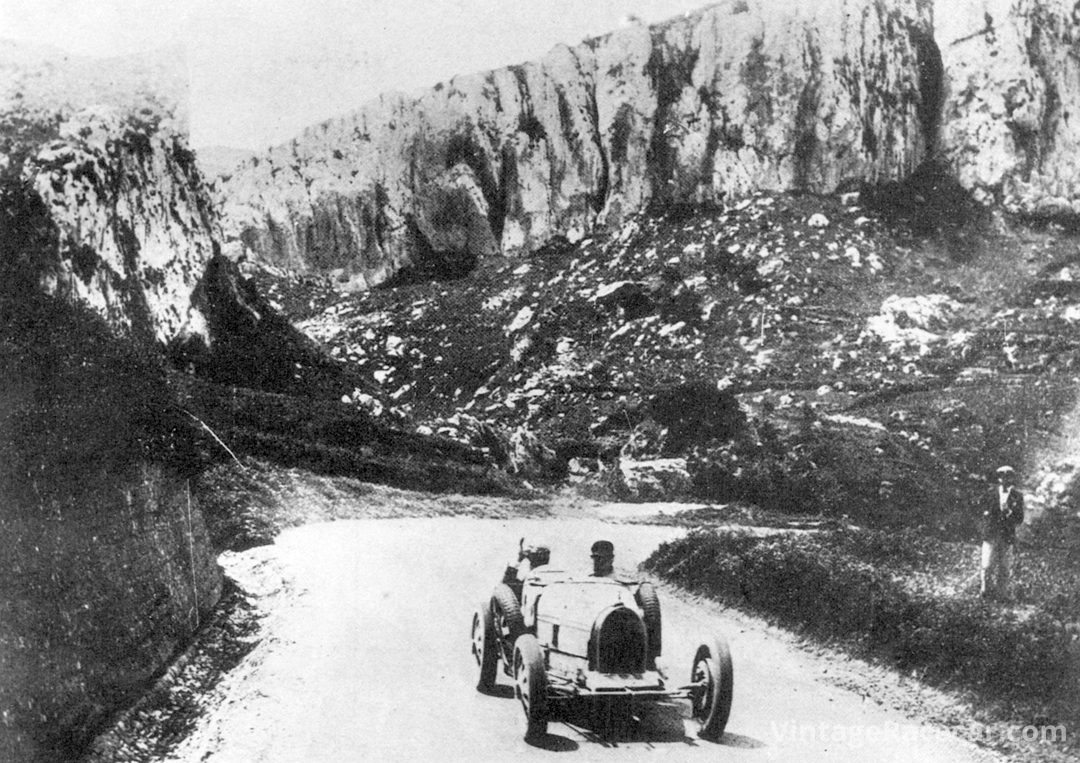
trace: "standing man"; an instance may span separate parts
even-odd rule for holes
[[[982,547],[980,577],[980,595],[986,597],[996,594],[1003,595],[1007,594],[1016,527],[1024,521],[1025,511],[1023,495],[1015,486],[1015,470],[1010,466],[1001,466],[996,471],[997,490],[993,500],[988,501],[982,517]]]
[[[614,572],[613,562],[614,558],[614,548],[612,542],[605,540],[599,540],[591,545],[591,557],[593,565],[593,571],[590,576],[599,577],[612,577]]]

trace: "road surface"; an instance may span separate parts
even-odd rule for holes
[[[458,518],[362,520],[310,525],[284,532],[276,545],[231,557],[232,572],[274,603],[263,641],[221,684],[216,705],[170,759],[222,763],[385,761],[617,760],[832,761],[971,761],[992,759],[986,751],[825,682],[821,658],[804,652],[760,622],[708,605],[693,604],[662,588],[665,662],[675,678],[689,672],[693,651],[704,636],[720,631],[731,642],[735,681],[734,703],[726,734],[718,745],[697,739],[695,725],[679,707],[658,707],[625,733],[611,738],[580,724],[551,722],[546,736],[530,744],[523,739],[524,718],[508,687],[499,697],[476,693],[477,668],[469,651],[472,610],[489,593],[522,536],[545,539],[553,549],[553,565],[586,570],[590,543],[601,536],[615,542],[618,568],[629,572],[659,544],[680,534],[676,528],[607,524],[597,520],[489,520]]]

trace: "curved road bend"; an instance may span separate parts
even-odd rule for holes
[[[552,722],[547,736],[534,745],[523,741],[523,716],[515,699],[476,693],[477,669],[470,653],[470,623],[473,609],[491,590],[521,536],[545,538],[553,549],[553,565],[587,568],[589,543],[602,536],[615,541],[618,567],[629,572],[661,542],[682,533],[676,528],[607,524],[594,520],[485,520],[458,518],[344,521],[306,526],[284,532],[275,547],[250,551],[293,580],[293,593],[273,609],[263,641],[219,687],[220,699],[171,759],[193,763],[302,763],[361,761],[619,760],[800,761],[957,761],[996,760],[988,752],[821,681],[821,663],[746,617],[728,618],[712,607],[694,607],[662,589],[665,661],[675,679],[688,673],[694,649],[705,634],[718,631],[729,639],[734,659],[735,697],[726,735],[719,745],[697,740],[694,726],[677,707],[655,708],[622,737],[607,738],[582,725]]]

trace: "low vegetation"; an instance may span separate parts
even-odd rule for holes
[[[978,561],[971,544],[936,542],[918,533],[841,529],[822,533],[785,534],[762,537],[731,531],[702,530],[660,547],[645,563],[645,569],[699,594],[756,612],[804,633],[856,649],[939,686],[976,692],[990,705],[1031,722],[1080,722],[1076,712],[1080,679],[1080,573],[1063,552],[1057,559],[1020,550],[1023,562],[1013,607],[979,598],[974,578]]]

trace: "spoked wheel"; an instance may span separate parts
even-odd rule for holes
[[[484,602],[474,613],[472,624],[472,653],[480,670],[477,689],[482,692],[488,692],[494,687],[499,656],[490,602]]]
[[[723,735],[730,713],[733,691],[733,676],[730,652],[726,640],[721,637],[717,637],[711,644],[702,644],[697,650],[691,673],[691,682],[701,688],[694,692],[692,703],[692,715],[701,725],[699,732],[699,737],[712,741],[718,741]]]
[[[495,587],[491,601],[491,607],[494,633],[501,651],[501,656],[507,668],[513,665],[513,651],[517,638],[525,632],[524,620],[517,597],[509,586],[504,584],[500,584]]]
[[[531,634],[523,634],[517,640],[514,647],[513,672],[515,684],[515,694],[521,703],[526,718],[526,740],[546,733],[547,727],[546,702],[547,680],[542,653],[537,638]]]

